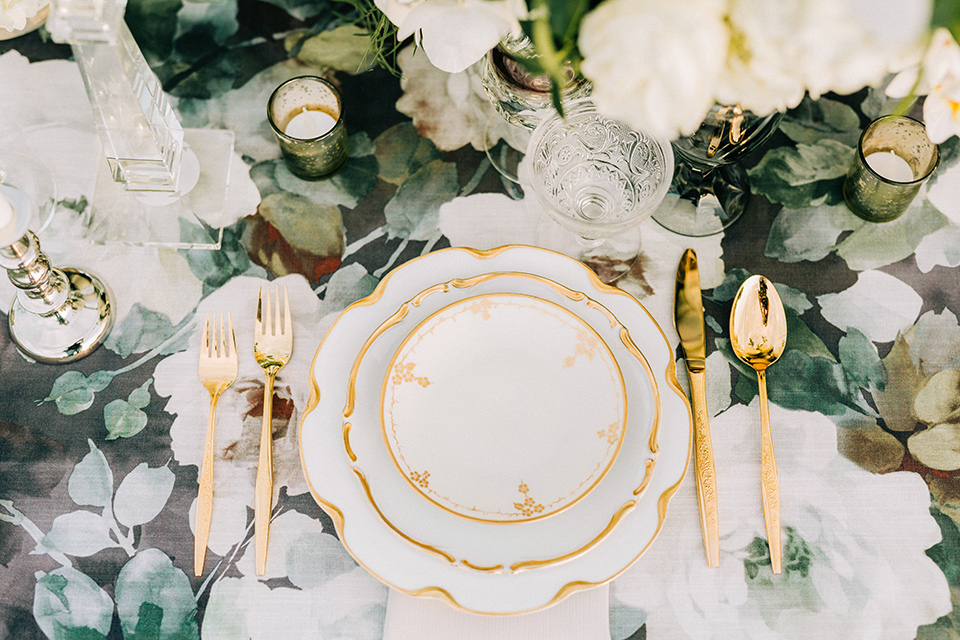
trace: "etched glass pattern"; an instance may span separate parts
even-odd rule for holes
[[[661,142],[641,131],[633,130],[619,122],[600,115],[589,100],[571,103],[565,118],[558,115],[548,117],[537,128],[531,141],[532,167],[531,181],[535,192],[553,216],[563,225],[583,237],[596,239],[616,235],[649,216],[664,198],[672,176],[673,156],[669,143]]]

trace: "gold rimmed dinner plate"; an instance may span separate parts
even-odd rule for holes
[[[344,414],[344,448],[371,504],[389,526],[407,542],[467,569],[492,572],[519,572],[565,562],[599,544],[637,504],[655,467],[659,420],[659,386],[650,367],[623,324],[609,310],[585,294],[538,275],[515,272],[494,272],[434,285],[404,301],[368,338],[355,359]],[[462,304],[470,315],[475,308],[483,324],[494,300],[510,295],[565,318],[570,326],[579,328],[586,342],[580,347],[566,343],[565,360],[571,353],[596,364],[602,364],[600,346],[614,356],[605,373],[626,391],[627,424],[620,432],[610,429],[610,422],[587,416],[591,428],[579,436],[596,439],[601,448],[619,447],[619,453],[600,482],[581,501],[543,517],[524,518],[520,523],[472,518],[440,508],[409,482],[400,480],[397,457],[390,452],[380,411],[396,358],[419,332],[435,339],[437,330],[427,325],[431,319],[447,318],[446,323],[464,323],[463,313],[451,316]],[[544,405],[556,401],[556,388],[538,387],[538,381],[521,377],[512,382],[517,398],[527,398],[531,386],[545,396]],[[547,456],[574,455],[562,438],[552,438],[548,431],[542,434]],[[529,481],[521,478],[516,509],[536,513]],[[537,324],[520,333],[526,342],[541,342],[544,335]],[[462,461],[480,467],[499,468],[500,463],[490,457]],[[415,370],[407,383],[416,383],[418,389],[432,389],[429,378],[418,382]],[[471,332],[461,337],[474,343],[464,348],[473,349],[479,342]],[[447,366],[462,368],[462,353]],[[445,348],[449,341],[444,335],[437,348]],[[454,436],[448,445],[456,447],[460,438]],[[564,472],[562,464],[546,470]],[[529,408],[536,411],[540,405],[530,401]],[[588,406],[594,401],[579,396]],[[471,450],[465,449],[463,455],[470,458]],[[525,312],[542,314],[535,308]],[[483,358],[483,348],[476,355]]]
[[[517,613],[545,607],[575,591],[609,581],[642,555],[661,528],[669,500],[685,473],[690,441],[690,409],[675,377],[673,352],[658,325],[642,306],[629,295],[600,283],[585,266],[564,256],[536,248],[516,246],[481,252],[457,248],[437,251],[395,269],[370,296],[345,310],[328,332],[317,353],[310,376],[311,400],[301,422],[300,440],[302,465],[313,495],[332,519],[346,548],[360,564],[386,584],[410,594],[438,597],[454,606],[470,611],[493,614]],[[649,364],[660,392],[661,408],[656,465],[638,502],[595,544],[571,558],[527,571],[466,571],[456,558],[428,551],[403,538],[380,514],[366,483],[358,481],[358,471],[344,438],[352,413],[345,411],[344,400],[356,402],[355,386],[362,384],[354,368],[360,353],[372,343],[369,339],[416,293],[434,285],[442,274],[444,280],[472,278],[483,274],[508,271],[528,273],[548,278],[574,290],[587,292],[620,320]],[[607,476],[587,497],[547,519],[507,526],[479,523],[453,516],[415,495],[418,502],[455,520],[504,532],[562,521],[597,498],[614,476],[629,444],[630,430],[629,418],[623,446]],[[379,432],[374,433],[392,474],[397,476]],[[396,477],[392,485],[413,491],[406,482]]]
[[[525,522],[554,515],[588,495],[613,464],[622,442],[626,420],[626,391],[619,365],[603,339],[588,323],[562,306],[528,294],[486,293],[455,302],[428,316],[405,339],[386,367],[380,401],[382,434],[393,463],[411,487],[435,505],[454,514],[481,522],[502,523]]]

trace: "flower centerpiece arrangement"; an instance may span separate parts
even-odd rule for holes
[[[890,87],[890,96],[930,95],[925,110],[932,137],[948,137],[960,131],[960,50],[949,29],[960,31],[960,20],[946,0],[610,0],[372,0],[395,29],[398,42],[412,38],[435,67],[456,74],[479,60],[505,36],[528,35],[538,55],[526,61],[532,71],[549,75],[558,87],[571,67],[593,84],[593,99],[602,113],[634,127],[671,139],[694,133],[714,104],[734,104],[760,115],[796,107],[806,94],[814,98],[828,92],[848,94],[867,86],[881,86],[891,73],[900,73]]]
[[[0,41],[21,35],[38,27],[46,18],[49,12],[49,0],[0,0]]]

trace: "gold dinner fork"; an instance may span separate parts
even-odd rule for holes
[[[199,359],[199,379],[210,394],[210,404],[207,433],[200,473],[196,519],[195,550],[195,577],[202,575],[211,521],[213,489],[213,466],[215,419],[217,403],[221,394],[234,383],[238,372],[238,358],[231,315],[227,314],[229,337],[224,330],[222,313],[219,317],[220,330],[217,334],[217,317],[215,313],[212,333],[210,329],[210,314],[208,313],[204,324]]]
[[[263,419],[255,491],[255,532],[256,574],[264,576],[268,543],[269,525],[272,509],[272,409],[274,381],[279,370],[289,361],[292,351],[292,323],[286,286],[284,286],[284,308],[281,321],[279,287],[275,293],[275,308],[271,314],[270,289],[268,285],[264,304],[264,293],[261,287],[256,316],[254,350],[256,361],[265,372]]]

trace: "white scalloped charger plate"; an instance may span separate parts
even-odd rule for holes
[[[347,404],[344,421],[344,446],[370,502],[387,524],[408,542],[460,566],[480,571],[521,571],[564,562],[588,550],[606,536],[638,502],[654,470],[660,413],[659,389],[652,370],[623,325],[610,311],[585,294],[538,275],[497,272],[435,285],[408,300],[385,320],[361,347],[353,366],[348,396],[356,400]],[[519,294],[525,299],[539,299],[561,307],[591,327],[615,357],[627,390],[628,421],[617,458],[600,483],[582,500],[549,517],[506,525],[465,518],[437,508],[407,482],[399,481],[397,468],[386,447],[379,412],[382,383],[392,358],[416,327],[440,311],[462,303],[504,293]],[[566,455],[565,438],[551,444]],[[541,382],[528,380],[516,383],[524,388]],[[587,434],[600,440],[601,434],[593,430]],[[552,439],[549,431],[541,437]]]
[[[434,252],[399,267],[380,283],[374,293],[346,309],[325,336],[314,359],[310,380],[311,397],[300,425],[301,460],[309,487],[321,507],[330,515],[347,550],[369,572],[388,585],[409,594],[441,598],[453,606],[478,613],[507,614],[534,610],[554,604],[570,593],[610,581],[641,556],[661,529],[669,501],[681,482],[687,466],[692,427],[688,402],[676,379],[673,352],[656,322],[632,296],[602,284],[586,266],[565,256],[533,247],[512,246],[486,251],[453,248]],[[392,530],[371,505],[343,447],[342,413],[353,362],[365,341],[387,317],[414,293],[435,284],[439,279],[466,278],[494,271],[517,271],[542,275],[577,290],[587,291],[622,321],[647,359],[661,388],[661,422],[657,463],[644,497],[606,537],[581,555],[562,563],[517,573],[471,571],[413,546]]]

